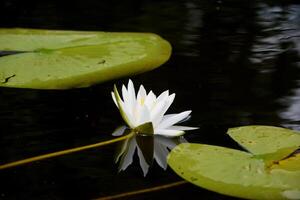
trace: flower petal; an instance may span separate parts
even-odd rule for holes
[[[136,127],[137,126],[143,124],[147,122],[150,122],[151,120],[150,116],[150,112],[148,108],[146,107],[148,106],[142,106],[140,111],[140,115],[137,121]]]
[[[167,103],[169,102],[165,101],[159,101],[161,102],[157,102],[157,103],[153,109],[152,111],[151,109],[151,121],[157,121],[157,118],[162,115],[163,115],[162,112],[163,112],[165,108]]]
[[[159,129],[164,129],[173,125],[184,119],[190,115],[191,111],[185,111],[178,114],[172,115],[171,116],[169,115],[164,116],[161,122],[158,126]]]
[[[117,153],[115,157],[115,163],[117,163],[122,155],[124,158],[125,154],[124,156],[125,151],[128,149],[128,143],[130,139],[125,139],[127,140],[123,141],[122,145],[121,143],[121,147],[120,149]],[[121,165],[120,166],[121,168]]]
[[[122,85],[122,93],[124,105],[124,110],[126,110],[127,114],[130,113],[130,115],[133,115],[133,111],[132,106],[130,100],[131,102],[130,97],[130,95],[128,91],[124,85]]]
[[[119,136],[123,135],[123,134],[127,128],[126,126],[121,126],[117,128],[116,128],[112,134],[114,136]]]
[[[111,95],[114,102],[117,107],[118,107],[118,104],[115,97],[114,92],[111,92]]]
[[[154,93],[153,93],[151,90],[147,96],[146,96],[144,104],[150,109],[152,109],[152,108],[156,101],[156,97]]]
[[[154,127],[157,127],[163,118],[164,114],[166,113],[170,106],[173,102],[175,98],[175,93],[171,94],[173,95],[168,96],[167,100],[164,106],[160,112],[159,111],[158,115],[152,118],[153,119],[153,123]]]
[[[162,135],[167,137],[171,137],[180,136],[184,134],[186,132],[177,130],[161,129],[156,129],[158,130],[155,130],[154,134],[157,135]]]
[[[132,81],[131,80],[130,78],[128,84],[127,90],[128,88],[128,103],[131,113],[132,113],[136,103],[136,98],[134,86]]]
[[[125,85],[122,85],[122,94],[123,100],[124,102],[128,102],[128,93],[126,88]]]
[[[165,106],[165,105],[167,102],[167,100],[169,96],[169,92],[168,90],[164,92],[160,95],[159,96],[156,100],[156,102],[154,106],[152,107],[151,114],[151,119],[155,119],[163,110]]]
[[[133,121],[133,116],[128,112],[127,108],[124,104],[124,103],[121,99],[117,89],[115,84],[114,87],[114,94],[119,110],[121,115],[124,120],[128,125],[129,127],[134,128],[132,121]]]
[[[169,90],[167,90],[165,91],[158,96],[157,98],[157,102],[162,101],[164,101],[168,98],[169,94]]]
[[[169,152],[166,146],[163,145],[159,143],[160,142],[156,140],[158,139],[154,139],[154,158],[160,167],[164,169],[165,171],[167,167],[167,156],[169,153]]]
[[[175,98],[175,93],[174,93],[170,95],[167,100],[168,103],[166,105],[163,111],[162,110],[162,115],[164,115],[167,111],[173,102]]]
[[[127,150],[128,151],[124,152],[123,157],[122,157],[120,162],[119,171],[125,170],[133,161],[133,158],[137,145],[135,137],[128,140],[130,141],[127,144]]]
[[[140,163],[140,165],[142,169],[144,177],[145,177],[148,172],[149,168],[149,163],[148,165],[141,150],[137,145],[137,150]]]
[[[154,137],[159,138],[158,140],[160,144],[164,146],[170,150],[171,150],[176,146],[181,143],[185,141],[182,140],[182,137],[184,140],[184,137],[182,136],[175,139],[172,138],[172,139],[165,137],[164,137],[160,135],[157,135]],[[187,142],[186,140],[185,142]]]
[[[137,100],[139,104],[143,105],[146,97],[147,95],[146,91],[143,85],[140,85],[140,86],[137,96]]]
[[[182,120],[177,123],[182,123],[189,120],[191,117],[191,115],[188,116]]]
[[[198,127],[194,127],[182,126],[172,126],[167,129],[174,130],[183,130],[181,131],[189,130],[193,130],[200,129]]]

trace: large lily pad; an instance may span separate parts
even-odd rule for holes
[[[83,87],[128,75],[141,73],[158,67],[169,59],[171,51],[171,47],[169,43],[157,35],[148,33],[120,33],[98,32],[68,31],[59,31],[24,29],[0,29],[0,53],[5,56],[0,57],[0,86],[5,87],[33,88],[42,89],[61,89]]]
[[[283,140],[290,137],[298,138],[298,133],[284,129],[274,127],[274,132],[270,131],[273,127],[256,127],[261,131],[250,131],[255,127],[248,127],[248,133],[243,132],[247,129],[229,129],[229,135],[234,136],[236,141],[245,141],[241,144],[251,152],[246,152],[222,147],[200,144],[181,144],[174,148],[168,157],[168,163],[177,174],[194,184],[207,189],[220,193],[233,196],[250,199],[300,199],[300,158],[299,153],[295,152],[291,155],[280,160],[273,160],[270,162],[271,157],[256,156],[262,154],[275,154],[279,152],[280,156],[272,156],[278,158],[283,155],[279,149],[290,149],[296,145],[299,149],[300,142],[290,142],[290,144],[283,142],[278,145],[281,135]],[[264,128],[266,128],[266,132],[271,134],[265,134],[269,139],[265,141],[265,137],[261,137]],[[256,143],[257,147],[249,147],[247,141],[253,141],[249,144]],[[257,144],[274,143],[277,145],[267,144],[265,144],[265,148]],[[238,130],[242,130],[239,135]]]

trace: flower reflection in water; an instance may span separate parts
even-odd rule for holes
[[[119,172],[124,171],[127,167],[133,163],[133,158],[136,151],[139,159],[140,166],[142,169],[144,176],[146,176],[148,172],[149,168],[155,160],[158,165],[166,171],[167,165],[167,156],[170,151],[177,145],[181,143],[187,143],[183,136],[175,137],[169,138],[171,137],[166,137],[158,135],[149,136],[145,136],[136,134],[134,136],[121,142],[121,143],[117,152],[115,163],[119,163]],[[121,136],[115,133],[114,136]]]

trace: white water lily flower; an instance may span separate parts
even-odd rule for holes
[[[174,125],[180,122],[184,121],[190,118],[191,110],[186,111],[176,114],[165,114],[168,109],[174,100],[175,96],[174,93],[170,95],[168,90],[162,93],[157,97],[151,90],[147,95],[145,88],[141,85],[136,96],[134,86],[131,80],[129,80],[127,88],[123,85],[122,88],[122,100],[115,85],[114,90],[111,94],[114,101],[127,125],[132,129],[136,129],[141,126],[151,122],[153,134],[158,135],[168,136],[170,137],[183,135],[185,130],[191,130],[198,129],[195,127],[180,126]]]

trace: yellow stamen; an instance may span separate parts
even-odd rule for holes
[[[144,105],[145,101],[145,98],[143,96],[140,100],[140,104],[143,105]]]

